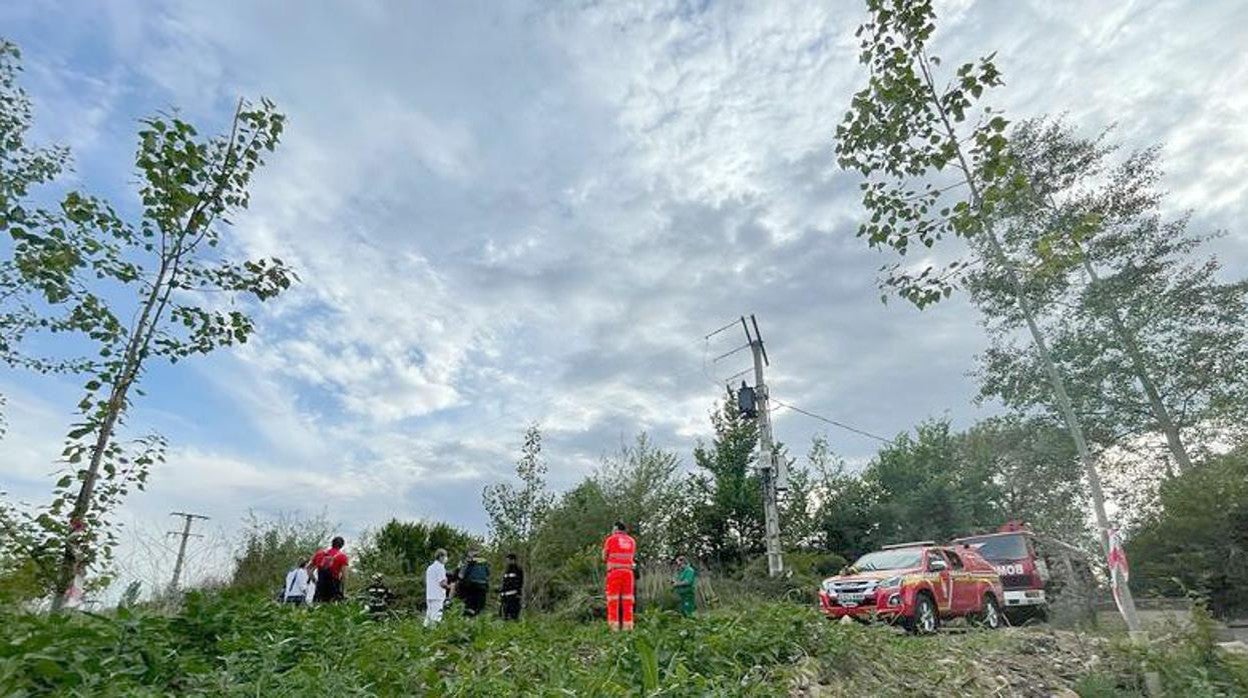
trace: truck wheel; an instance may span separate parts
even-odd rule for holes
[[[919,594],[916,599],[915,609],[913,615],[903,620],[903,625],[907,631],[916,634],[930,634],[935,632],[939,626],[939,619],[936,607],[930,597],[925,594]]]
[[[999,605],[995,598],[992,594],[984,594],[982,609],[975,620],[977,625],[990,630],[995,630],[1001,627],[1003,623],[1002,613]]]

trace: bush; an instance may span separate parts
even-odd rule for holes
[[[293,515],[280,515],[272,519],[261,519],[253,513],[245,520],[240,545],[241,552],[235,557],[235,565],[228,587],[240,591],[273,594],[281,588],[287,572],[299,562],[309,560],[317,550],[328,545],[333,528],[326,518],[302,519]]]
[[[1192,612],[1191,622],[1173,626],[1152,632],[1155,639],[1147,643],[1140,643],[1120,638],[1116,643],[1120,676],[1125,676],[1131,669],[1155,672],[1160,676],[1165,694],[1175,696],[1201,696],[1248,695],[1248,659],[1224,652],[1217,647],[1215,637],[1215,623],[1203,604],[1197,603]],[[1122,687],[1143,693],[1144,686],[1140,676],[1132,674],[1129,680],[1119,682]]]
[[[599,617],[588,623],[542,615],[507,624],[492,617],[465,619],[453,608],[439,627],[426,629],[419,618],[403,614],[390,621],[372,621],[356,603],[297,609],[239,593],[205,594],[192,591],[176,615],[126,609],[110,614],[34,615],[1,606],[0,695],[184,696],[337,694],[346,695],[417,695],[756,696],[808,694],[811,682],[823,684],[831,695],[912,695],[938,691],[975,695],[999,695],[1001,675],[1008,674],[1013,687],[1045,695],[1078,680],[1067,668],[1084,665],[1091,649],[1103,658],[1081,685],[1106,695],[1139,693],[1142,669],[1160,671],[1169,695],[1244,695],[1248,688],[1248,663],[1214,650],[1206,629],[1140,646],[1071,639],[1064,668],[1049,659],[1058,637],[1040,633],[1004,632],[913,638],[884,627],[863,628],[830,623],[813,610],[779,602],[754,603],[744,611],[710,611],[690,620],[651,607],[639,616],[635,633],[609,633]]]
[[[1226,616],[1248,611],[1248,446],[1242,446],[1230,453],[1214,458],[1162,484],[1159,493],[1160,512],[1145,521],[1126,543],[1132,570],[1131,585],[1141,592],[1180,597],[1191,591],[1206,596],[1215,615]]]
[[[431,563],[437,548],[446,549],[451,555],[451,559],[457,559],[470,548],[481,548],[481,541],[470,534],[445,523],[420,521],[404,522],[393,519],[377,530],[366,534],[358,547],[358,568],[363,574],[381,573],[387,575],[422,575],[427,565]]]

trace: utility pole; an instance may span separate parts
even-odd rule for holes
[[[181,539],[172,578],[169,589],[171,593],[177,591],[185,559],[187,543],[190,537],[202,538],[202,534],[191,534],[192,523],[195,519],[206,520],[210,517],[196,514],[180,512],[171,512],[171,516],[180,516],[185,519],[182,531],[169,531],[167,535],[180,535]]]
[[[778,491],[787,485],[786,468],[784,463],[777,464],[774,455],[768,391],[764,377],[764,365],[770,366],[755,316],[751,314],[749,325],[743,315],[741,320],[753,357],[758,418],[759,448],[759,468],[763,491],[764,505],[765,541],[769,576],[775,577],[783,573],[783,567],[778,504]]]

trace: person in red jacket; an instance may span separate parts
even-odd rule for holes
[[[627,534],[623,523],[617,521],[614,525],[614,530],[605,540],[603,546],[603,559],[606,565],[605,589],[607,606],[607,623],[612,630],[624,629],[629,630],[633,629],[635,540]]]
[[[319,603],[340,601],[343,597],[343,584],[349,562],[346,554],[342,552],[344,541],[340,535],[332,540],[330,548],[324,549],[317,552],[308,564],[308,571],[315,574],[315,585],[314,601]]]

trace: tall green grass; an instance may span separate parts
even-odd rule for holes
[[[0,610],[0,695],[181,696],[284,696],[326,694],[369,696],[427,695],[436,696],[550,695],[619,696],[789,695],[822,686],[829,694],[923,694],[925,688],[959,686],[961,694],[990,694],[995,671],[1010,671],[1011,662],[1037,643],[1023,631],[911,638],[889,628],[846,626],[828,622],[810,607],[780,602],[762,602],[706,612],[691,620],[653,607],[641,614],[634,633],[611,633],[602,621],[586,622],[543,615],[508,624],[492,617],[465,619],[452,612],[438,628],[425,629],[416,615],[373,622],[354,604],[300,610],[250,597],[192,594],[175,614],[127,608],[108,615],[39,616]],[[1086,686],[1138,687],[1137,669],[1195,663],[1195,669],[1162,674],[1179,685],[1236,695],[1248,690],[1248,671],[1214,652],[1197,651],[1179,641],[1169,648],[1150,648],[1147,658],[1105,645],[1108,654]],[[1074,682],[1052,673],[1025,679],[1056,687]],[[1050,662],[1040,661],[1027,666],[1042,673]]]

